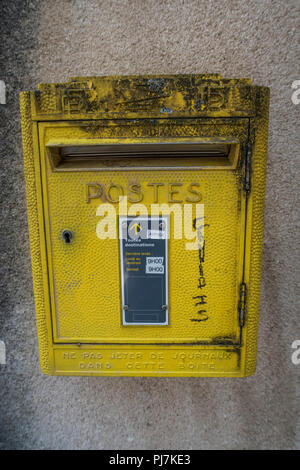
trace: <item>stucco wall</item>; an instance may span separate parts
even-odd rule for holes
[[[7,105],[0,105],[1,121],[1,238],[1,296],[0,339],[5,341],[7,349],[7,366],[0,366],[1,395],[0,408],[1,447],[6,448],[98,448],[210,449],[287,448],[300,448],[299,367],[291,362],[291,343],[300,337],[300,331],[296,300],[297,274],[297,217],[299,154],[300,145],[299,120],[300,105],[292,104],[292,82],[299,78],[299,0],[276,1],[260,0],[235,1],[125,0],[103,1],[15,0],[11,2],[1,2],[1,77],[7,84]],[[247,379],[84,378],[52,377],[42,376],[39,368],[27,225],[18,100],[18,91],[36,88],[37,82],[64,81],[70,76],[159,73],[180,73],[219,72],[228,77],[251,77],[254,83],[271,87],[270,132],[258,360],[257,374]]]

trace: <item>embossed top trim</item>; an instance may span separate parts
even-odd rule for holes
[[[199,117],[203,116],[216,117],[254,116],[256,107],[255,99],[257,87],[252,87],[250,79],[222,79],[220,75],[170,75],[148,76],[83,77],[71,78],[68,83],[56,84],[40,84],[37,91],[31,92],[33,119],[40,120],[122,118],[154,118],[177,117]]]

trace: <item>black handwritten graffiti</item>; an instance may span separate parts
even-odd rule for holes
[[[204,273],[205,251],[204,228],[210,225],[204,223],[204,217],[203,217],[193,219],[193,227],[197,234],[197,239],[199,247],[199,273],[198,284],[197,288],[201,290],[201,294],[193,297],[193,300],[197,300],[194,305],[198,308],[200,306],[207,306],[207,295],[202,291],[207,285],[206,279]],[[191,321],[198,322],[206,321],[210,318],[207,313],[206,307],[202,307],[197,310],[197,318],[192,318]]]

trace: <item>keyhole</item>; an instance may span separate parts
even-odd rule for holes
[[[66,244],[70,244],[71,243],[72,233],[72,232],[68,230],[64,230],[62,234],[63,239]]]

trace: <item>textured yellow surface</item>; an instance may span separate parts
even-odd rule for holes
[[[251,132],[254,143],[254,149],[252,157],[252,190],[249,197],[249,201],[247,237],[245,272],[245,279],[248,284],[247,325],[245,334],[246,350],[245,373],[249,375],[255,372],[256,366],[256,356],[258,332],[258,316],[260,300],[261,269],[262,255],[262,248],[264,225],[264,215],[265,193],[266,170],[267,154],[268,132],[269,98],[269,89],[262,87],[257,89],[256,101],[257,111],[257,118],[251,122]]]
[[[242,81],[218,81],[201,75],[192,91],[190,76],[184,80],[179,77],[165,77],[163,88],[159,78],[127,78],[126,84],[121,80],[91,78],[83,88],[77,81],[80,97],[74,93],[74,81],[70,99],[67,85],[41,85],[39,94],[25,93],[21,95],[22,125],[31,246],[41,364],[43,372],[63,374],[241,376],[255,371],[259,298],[267,129],[268,90]],[[209,225],[206,232],[206,252],[205,269],[208,279],[209,321],[199,323],[189,322],[195,309],[192,297],[197,294],[198,252],[186,252],[183,240],[169,240],[170,325],[166,327],[123,327],[121,320],[118,240],[98,240],[95,231],[97,222],[96,209],[100,201],[93,200],[87,205],[84,191],[85,183],[99,181],[106,185],[113,181],[125,187],[134,182],[144,186],[145,204],[153,202],[146,190],[147,182],[179,182],[185,184],[198,181]],[[215,137],[236,138],[243,145],[249,136],[253,144],[251,190],[247,203],[246,250],[244,254],[244,223],[246,196],[242,187],[243,163],[240,158],[236,170],[222,170],[127,172],[55,172],[51,170],[45,144],[54,141],[58,144],[69,143],[96,143],[105,138],[148,138]],[[238,305],[239,285],[244,280],[248,287],[246,320],[239,345]],[[133,116],[133,103],[139,103],[134,115],[157,115],[156,120],[126,121],[102,121],[103,113],[112,118],[112,110],[123,118]],[[157,97],[143,107],[139,98],[141,80],[155,80],[151,90]],[[214,101],[195,106],[196,96],[209,86],[214,88]],[[61,230],[68,227],[75,232],[74,242],[68,246],[61,241]],[[166,85],[173,97],[164,98],[162,90]],[[120,94],[117,108],[114,102],[118,88]],[[173,118],[176,113],[185,117],[179,121]],[[118,343],[114,345],[92,345],[92,343]],[[182,88],[174,92],[174,82]],[[199,119],[205,115],[219,118]],[[166,108],[166,119],[160,119]],[[92,120],[78,123],[84,117]],[[167,202],[162,195],[158,202]],[[41,144],[38,150],[38,130]],[[112,86],[114,94],[108,93]],[[80,345],[71,342],[91,344]]]

